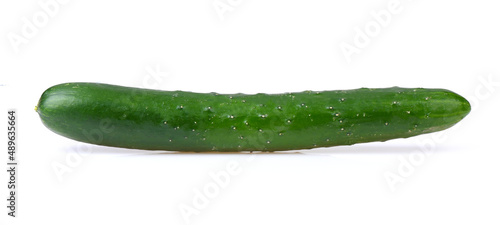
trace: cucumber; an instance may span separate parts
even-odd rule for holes
[[[456,93],[442,89],[406,88],[395,87],[374,89],[366,88],[350,90],[324,91],[319,92],[311,91],[276,94],[240,94],[197,93],[180,91],[166,91],[143,89],[96,83],[64,83],[48,88],[41,96],[36,109],[44,125],[55,133],[78,141],[100,145],[126,148],[151,150],[192,151],[198,152],[209,151],[273,151],[307,149],[388,140],[398,138],[405,138],[446,129],[457,123],[469,113],[471,108],[468,101]]]

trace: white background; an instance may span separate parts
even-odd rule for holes
[[[327,224],[500,224],[500,198],[500,151],[498,144],[500,85],[500,5],[495,1],[389,1],[287,1],[217,0],[195,1],[0,1],[0,89],[1,99],[0,120],[1,140],[7,142],[7,109],[16,109],[18,116],[18,218],[7,217],[7,171],[0,172],[0,224],[188,224]],[[128,150],[84,144],[56,135],[44,127],[33,109],[43,91],[52,85],[71,81],[99,82],[137,87],[203,92],[244,93],[347,89],[363,87],[413,87],[446,88],[465,96],[472,104],[473,110],[459,125],[442,132],[386,142],[268,154],[198,154]],[[210,174],[229,174],[227,182],[217,183]],[[6,142],[0,152],[0,163],[7,163]],[[346,55],[341,46],[351,46]],[[180,209],[189,209],[191,214],[183,214]]]

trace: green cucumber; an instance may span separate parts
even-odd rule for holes
[[[48,88],[41,96],[36,109],[44,125],[55,133],[78,141],[100,145],[126,148],[152,150],[191,151],[272,151],[306,149],[379,141],[413,136],[442,130],[453,126],[470,112],[470,103],[458,94],[442,89],[406,88],[395,87],[374,89],[366,88],[350,90],[272,94],[240,94],[197,93],[180,91],[166,91],[143,89],[96,83],[65,83]]]

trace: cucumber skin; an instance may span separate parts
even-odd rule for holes
[[[404,138],[442,130],[452,126],[466,116],[470,111],[470,103],[459,95],[443,89],[403,88],[398,87],[373,89],[365,88],[351,90],[273,94],[225,94],[151,90],[96,83],[64,83],[49,88],[42,95],[36,108],[44,125],[55,133],[78,141],[106,146],[150,150],[193,151],[197,152],[210,151],[273,151],[307,149]]]

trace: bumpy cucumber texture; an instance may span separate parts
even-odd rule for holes
[[[453,126],[470,112],[470,103],[458,94],[442,89],[404,88],[397,87],[373,89],[365,88],[349,90],[271,94],[225,94],[151,90],[96,83],[64,83],[49,88],[42,94],[36,109],[44,125],[55,133],[78,141],[100,145],[150,150],[193,151],[273,151],[307,149],[404,138],[442,130]]]

